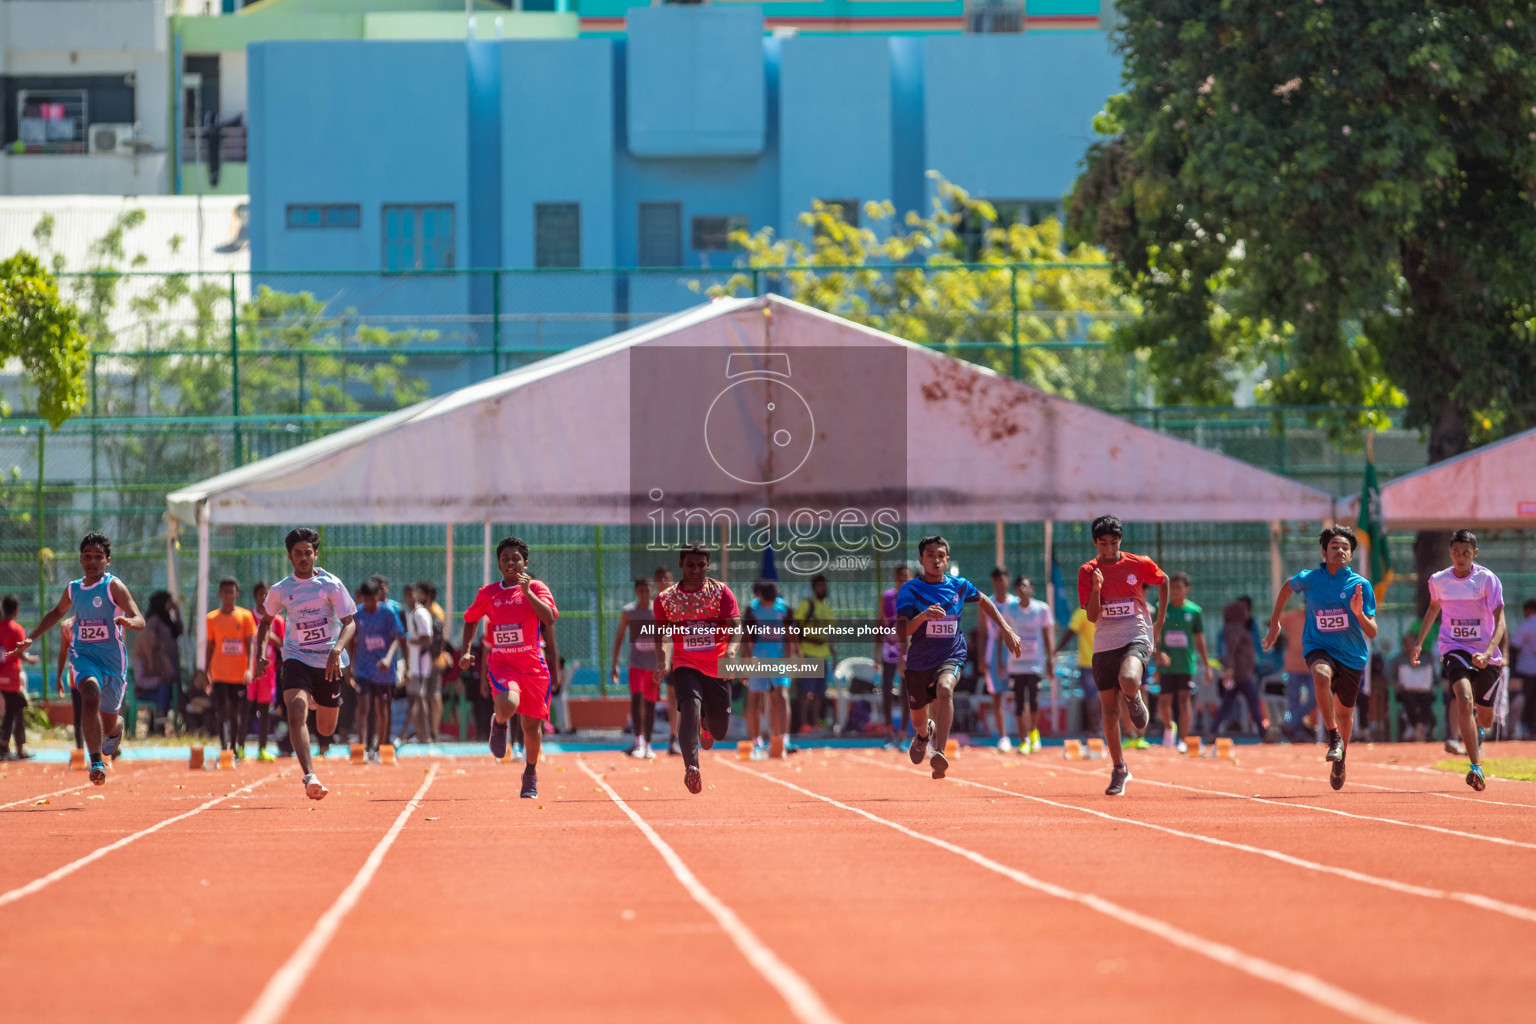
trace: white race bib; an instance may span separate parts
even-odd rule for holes
[[[1038,635],[1030,636],[1020,636],[1021,647],[1020,660],[1032,660],[1039,654],[1041,645]]]
[[[1181,630],[1168,630],[1164,631],[1163,645],[1168,648],[1186,648],[1190,645],[1187,633]]]
[[[1349,615],[1344,609],[1328,609],[1315,611],[1315,626],[1319,632],[1340,632],[1345,631],[1350,627]]]
[[[236,638],[227,638],[220,641],[220,653],[227,656],[240,656],[245,653],[243,640]]]
[[[952,618],[930,620],[925,624],[926,628],[925,635],[929,638],[947,638],[956,636],[958,628],[958,619]]]
[[[76,641],[82,643],[99,643],[108,642],[111,637],[110,620],[77,620],[75,634]]]
[[[654,639],[650,637],[646,637],[634,640],[632,645],[634,650],[647,652],[653,651],[655,646]]]
[[[329,620],[324,618],[295,621],[293,627],[297,634],[297,642],[300,647],[320,647],[328,645],[331,641]]]
[[[492,634],[493,646],[499,648],[512,648],[525,646],[523,624],[501,624],[493,627]]]
[[[716,639],[710,635],[691,632],[683,638],[682,649],[688,651],[700,652],[713,650],[716,645]]]
[[[365,637],[365,650],[374,653],[382,653],[386,647],[383,636],[370,635]]]
[[[1454,619],[1449,622],[1449,637],[1453,640],[1477,643],[1482,641],[1481,621],[1476,619]]]
[[[1119,620],[1133,618],[1136,613],[1136,602],[1130,599],[1117,601],[1101,603],[1101,618],[1112,620]]]

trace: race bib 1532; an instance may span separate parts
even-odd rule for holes
[[[1114,620],[1128,619],[1135,616],[1135,602],[1130,600],[1101,603],[1101,617],[1105,619]]]

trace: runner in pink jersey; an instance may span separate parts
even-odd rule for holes
[[[495,709],[489,737],[490,750],[498,760],[506,756],[510,718],[520,714],[526,759],[520,794],[524,799],[537,797],[537,766],[541,750],[542,723],[548,721],[551,686],[550,663],[558,664],[552,627],[559,614],[549,587],[528,575],[529,547],[518,537],[507,537],[498,544],[496,553],[503,580],[483,586],[464,615],[460,668],[462,672],[473,668],[472,647],[478,622],[487,619],[485,643],[485,673],[493,695]]]
[[[1413,664],[1418,666],[1424,640],[1437,615],[1442,618],[1439,641],[1444,677],[1451,683],[1457,700],[1457,718],[1470,765],[1465,781],[1476,791],[1484,791],[1487,782],[1480,764],[1480,746],[1483,730],[1492,724],[1494,703],[1504,661],[1501,647],[1506,631],[1502,585],[1497,576],[1474,561],[1477,551],[1476,535],[1466,529],[1454,533],[1450,547],[1452,567],[1433,574],[1428,582],[1430,601],[1418,635],[1409,652]]]
[[[698,750],[711,748],[715,740],[726,737],[730,713],[730,685],[720,676],[720,658],[734,658],[741,642],[739,606],[733,593],[723,582],[708,577],[712,554],[700,544],[687,544],[680,550],[681,582],[662,591],[654,601],[653,611],[659,640],[663,640],[659,668],[664,678],[670,673],[678,708],[678,735],[685,764],[685,787],[697,795],[702,789]],[[702,714],[705,728],[699,728]]]

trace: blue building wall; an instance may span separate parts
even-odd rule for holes
[[[899,212],[929,207],[929,168],[984,198],[1056,201],[1070,186],[1091,136],[1091,119],[1119,87],[1120,62],[1097,32],[996,35],[764,35],[756,8],[671,5],[631,9],[628,37],[492,42],[273,42],[250,47],[252,254],[257,269],[382,269],[381,205],[389,202],[454,204],[457,266],[532,268],[535,264],[536,204],[580,203],[580,270],[502,275],[500,287],[403,273],[352,286],[371,311],[427,316],[439,311],[461,316],[445,336],[480,338],[493,309],[502,315],[502,347],[562,347],[630,325],[629,318],[682,308],[699,300],[685,282],[710,274],[593,274],[590,269],[641,264],[641,203],[679,204],[682,265],[726,271],[733,253],[695,247],[695,217],[733,217],[750,229],[801,234],[796,218],[816,199],[894,200]],[[350,202],[362,208],[358,229],[298,230],[285,226],[288,203]]]

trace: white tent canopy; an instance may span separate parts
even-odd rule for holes
[[[1387,528],[1399,530],[1452,530],[1460,528],[1536,529],[1536,429],[1531,429],[1395,479],[1381,487],[1382,516]],[[1347,512],[1340,515],[1352,522],[1358,515],[1359,495],[1347,499]]]
[[[177,491],[168,497],[170,515],[187,524],[396,523],[504,522],[617,524],[631,522],[630,355],[643,345],[735,350],[897,346],[905,352],[907,513],[912,522],[1078,521],[1108,512],[1139,521],[1263,521],[1330,518],[1334,501],[1322,491],[1016,382],[983,368],[787,300],[771,297],[713,302],[404,409]],[[835,400],[816,427],[857,431],[860,423],[837,424]],[[823,382],[827,398],[860,382]]]

